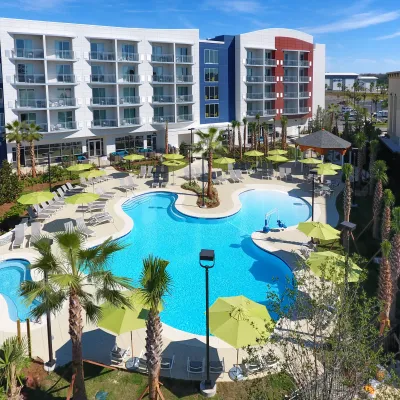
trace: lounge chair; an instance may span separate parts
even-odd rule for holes
[[[95,201],[90,203],[89,204],[88,202],[86,211],[91,212],[95,211],[96,210],[100,212],[104,212],[105,211],[106,203],[103,201]]]
[[[89,221],[88,222],[93,226],[95,226],[101,224],[105,222],[113,222],[113,219],[111,215],[107,212],[103,212],[103,213],[96,214],[90,217]]]
[[[227,169],[226,173],[229,174],[230,174],[231,171],[233,171],[233,164],[229,164],[227,165]]]
[[[219,361],[210,361],[209,363],[209,367],[210,373],[215,374],[224,374],[225,368],[224,359],[223,357],[222,361],[218,360]]]
[[[201,377],[203,377],[204,371],[204,359],[201,361],[190,360],[190,357],[188,357],[187,362],[187,368],[188,378],[190,378],[190,374],[201,374]]]
[[[111,361],[111,363],[120,365],[124,363],[131,355],[130,348],[126,349],[123,349],[119,347],[115,344],[110,353]]]
[[[28,213],[30,221],[43,221],[51,217],[51,215],[50,214],[42,213],[37,213],[32,207],[28,207]]]
[[[217,180],[220,181],[221,184],[223,184],[227,182],[227,180],[222,174],[220,175],[217,174]]]
[[[95,193],[98,194],[100,199],[106,199],[108,200],[114,198],[114,197],[116,193],[111,191],[107,192],[103,192],[105,191],[100,187],[99,187],[95,189]]]
[[[142,165],[140,168],[140,172],[138,173],[138,177],[141,178],[145,178],[146,176],[146,166]]]
[[[77,218],[76,221],[76,226],[78,231],[82,234],[87,237],[91,236],[95,236],[95,232],[87,227],[83,218]]]
[[[220,180],[218,180],[216,172],[212,172],[212,183],[215,185],[223,184],[222,183]]]
[[[65,201],[62,197],[61,198],[57,192],[53,192],[54,196],[53,197],[54,204],[64,207],[62,206],[65,206]]]
[[[70,182],[68,182],[64,185],[67,187],[68,191],[78,192],[82,192],[84,188],[82,187],[77,185],[73,186],[72,185]]]
[[[127,193],[129,191],[130,191],[134,190],[125,183],[125,179],[123,178],[122,177],[119,181],[119,184],[118,189],[125,191]]]
[[[25,224],[18,224],[20,225],[16,225],[14,229],[14,237],[11,245],[11,249],[13,249],[17,247],[22,248],[25,240]]]
[[[36,243],[41,237],[41,223],[36,221],[31,223],[31,234],[29,242],[29,246]]]
[[[37,205],[33,205],[34,210],[35,210],[38,215],[41,214],[46,214],[50,216],[54,214],[56,211],[57,210],[46,209],[42,209],[44,208],[36,204]]]
[[[139,185],[134,183],[134,180],[132,176],[130,175],[126,178],[125,182],[126,181],[127,186],[133,190],[139,186]]]
[[[64,199],[65,198],[65,194],[67,194],[60,188],[58,188],[57,191],[58,194],[61,199]]]
[[[234,170],[236,176],[239,181],[242,182],[244,179],[243,175],[242,177],[242,172],[239,168],[238,170]]]
[[[65,204],[57,204],[54,200],[50,200],[46,202],[48,203],[46,204],[48,204],[46,208],[55,209],[57,211],[63,208]],[[43,203],[41,204],[45,204],[47,203]]]
[[[160,178],[158,174],[155,174],[155,176],[152,182],[151,183],[151,187],[154,188],[159,187],[160,183],[161,183]]]
[[[278,179],[282,180],[286,178],[285,170],[284,169],[280,169],[279,171],[279,175],[277,176],[277,180]]]
[[[86,188],[90,186],[90,183],[83,177],[81,177],[80,180],[80,185],[84,188]]]
[[[236,177],[236,175],[235,173],[232,169],[230,172],[230,178],[227,178],[233,183],[237,183],[241,181]]]
[[[291,168],[286,168],[285,171],[287,181],[289,180],[293,181],[293,177]]]
[[[69,222],[64,223],[64,229],[66,233],[73,233],[75,230],[75,228],[72,221],[67,221]]]
[[[11,244],[14,234],[14,233],[15,232],[11,231],[6,233],[5,234],[0,236],[0,246],[3,246],[7,244]]]
[[[262,362],[259,356],[257,356],[245,363],[244,368],[244,374],[247,376],[259,373],[263,371],[264,367]]]
[[[161,364],[161,370],[164,371],[169,371],[169,374],[171,378],[172,376],[172,369],[174,365],[175,355],[173,355],[172,358],[166,357],[162,357]]]
[[[149,165],[147,168],[146,177],[150,177],[150,179],[153,175],[152,173],[153,169],[153,166]]]

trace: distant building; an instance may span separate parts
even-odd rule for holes
[[[400,71],[397,71],[388,73],[389,83],[388,94],[388,134],[389,138],[385,138],[381,141],[386,144],[392,151],[396,152],[400,152]]]
[[[357,73],[334,73],[328,72],[330,73],[325,73],[325,82],[327,90],[338,91],[346,89],[344,88],[350,89],[353,85],[357,80],[363,88],[364,87],[369,92],[371,83],[372,83],[376,86],[378,78],[373,76],[363,76]]]

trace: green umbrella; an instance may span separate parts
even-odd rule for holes
[[[28,205],[39,204],[43,202],[49,201],[53,199],[54,195],[54,194],[50,192],[38,191],[39,192],[34,192],[23,195],[17,200],[20,204],[24,204]]]
[[[77,164],[72,166],[71,166],[67,168],[66,169],[71,172],[76,172],[85,171],[90,169],[94,167],[93,166],[92,164]]]
[[[321,168],[335,170],[341,170],[342,168],[342,167],[336,164],[330,163],[325,163],[323,164],[318,166],[317,168]]]
[[[90,171],[84,172],[78,175],[81,177],[83,177],[87,179],[92,179],[97,177],[104,176],[106,173],[106,171],[102,170],[94,170]]]
[[[87,204],[99,199],[100,195],[93,193],[82,192],[69,197],[65,198],[65,202],[69,204],[77,204],[82,205]],[[84,211],[81,212],[84,214]]]
[[[170,168],[171,167],[172,167],[173,175],[173,183],[172,183],[174,186],[174,176],[175,170],[177,170],[181,168],[187,164],[183,161],[177,160],[169,160],[162,163],[162,164]]]
[[[131,155],[124,156],[123,159],[125,160],[132,161],[136,161],[143,160],[145,157],[143,155],[135,154],[129,154]]]
[[[337,170],[335,170],[327,168],[323,168],[322,165],[324,164],[319,164],[321,165],[316,168],[315,168],[310,171],[316,172],[318,175],[333,176],[338,174]]]
[[[177,154],[164,154],[163,157],[164,158],[167,160],[181,160],[185,158],[183,155]]]
[[[244,153],[244,156],[253,157],[259,157],[264,155],[263,153],[256,150],[250,150],[252,151],[248,151]]]
[[[272,150],[268,152],[268,155],[272,156],[275,155],[284,155],[288,153],[288,151],[279,149],[275,149],[277,150]]]
[[[226,165],[235,163],[236,160],[232,158],[224,157],[220,157],[222,158],[215,159],[213,160],[213,164],[220,165]]]
[[[345,268],[346,257],[335,253],[331,251],[325,251],[323,252],[312,252],[307,262],[312,272],[316,275],[338,283],[343,281]],[[348,282],[356,282],[359,280],[362,269],[349,259],[349,271]]]
[[[283,156],[279,155],[270,155],[272,156],[267,156],[266,159],[272,162],[277,163],[289,161],[289,159]]]
[[[304,159],[298,161],[300,162],[300,163],[313,165],[314,164],[321,164],[322,162],[322,160],[311,157],[307,158]]]
[[[328,224],[323,223],[319,222],[314,222],[311,221],[299,223],[297,229],[305,234],[310,237],[319,239],[324,240],[329,240],[338,239],[340,235],[340,231],[335,229]]]

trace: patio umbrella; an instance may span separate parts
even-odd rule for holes
[[[213,160],[213,165],[217,166],[221,166],[222,167],[226,166],[230,164],[234,164],[236,160],[232,158],[225,157],[221,157]]]
[[[129,169],[130,171],[131,161],[137,161],[145,159],[145,157],[141,155],[137,154],[129,154],[131,155],[124,156],[123,159],[129,161]]]
[[[346,257],[330,251],[326,251],[322,252],[312,252],[307,261],[307,263],[314,274],[320,277],[325,276],[323,277],[334,282],[340,282],[343,280],[344,276]],[[361,268],[354,263],[349,258],[349,271],[348,282],[357,282],[360,278]]]
[[[167,160],[181,160],[185,158],[183,155],[179,154],[164,154],[163,157],[164,158]]]
[[[321,168],[323,167],[324,169],[341,170],[342,168],[342,167],[336,164],[330,163],[325,163],[323,164],[318,166],[317,168]]]
[[[272,162],[277,163],[289,161],[289,159],[288,158],[281,155],[270,155],[272,156],[267,156],[266,159]]]
[[[323,161],[322,160],[311,157],[307,158],[304,159],[298,161],[300,162],[300,163],[313,165],[318,164],[322,164]]]
[[[269,156],[278,155],[284,155],[288,153],[288,151],[279,149],[275,149],[277,150],[270,150],[268,153]]]
[[[106,173],[106,171],[102,170],[98,170],[94,169],[96,170],[87,171],[80,174],[78,175],[81,177],[83,177],[87,179],[92,179],[97,177],[104,176]],[[95,182],[93,180],[93,192],[94,190],[94,184]]]
[[[319,222],[315,222],[309,221],[311,222],[303,222],[298,224],[297,229],[305,234],[310,237],[323,240],[329,240],[338,239],[340,235],[340,231],[335,229],[328,224],[323,223]]]
[[[71,166],[67,168],[66,169],[71,172],[79,172],[88,170],[94,167],[93,166],[92,164],[77,164],[72,166]]]
[[[320,164],[319,166],[311,170],[311,171],[315,171],[318,175],[325,176],[333,176],[338,174],[337,170],[335,170],[328,168],[322,168],[323,164]]]
[[[255,158],[259,157],[264,156],[264,153],[260,152],[256,150],[251,150],[246,152],[245,151],[244,156],[251,157],[257,157]],[[255,169],[256,171],[256,166]]]
[[[65,198],[65,202],[69,204],[77,204],[82,205],[90,203],[96,200],[100,197],[98,194],[92,193],[82,192],[84,193],[79,193],[69,197]],[[84,210],[83,213],[84,215]]]
[[[172,167],[173,175],[173,186],[174,184],[174,172],[179,169],[186,165],[186,163],[182,161],[178,160],[168,160],[162,163],[162,164],[170,168],[171,167]]]
[[[39,204],[53,199],[54,195],[54,194],[50,192],[38,191],[39,192],[34,192],[22,195],[22,196],[17,199],[17,202],[21,204],[31,205],[35,204]]]

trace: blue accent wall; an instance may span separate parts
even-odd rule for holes
[[[0,125],[0,165],[3,160],[7,158],[6,140],[5,139],[4,134],[4,130],[1,126],[1,123]],[[1,63],[1,54],[0,56],[0,89],[3,89],[3,83]],[[3,101],[1,98],[0,100],[0,114],[4,114],[4,106]],[[3,94],[3,98],[4,100],[4,92]]]
[[[223,42],[223,43],[199,42],[199,60],[200,64],[199,77],[200,83],[199,87],[200,93],[200,123],[205,124],[227,122],[231,122],[235,117],[235,36],[222,35],[209,40]],[[205,113],[205,106],[209,103],[219,103],[219,113],[218,117],[212,118],[206,118]],[[218,86],[219,90],[219,100],[205,100],[205,86]],[[205,82],[205,68],[215,68],[218,66],[219,82]],[[218,50],[218,64],[205,64],[204,55],[206,49],[214,50]]]

